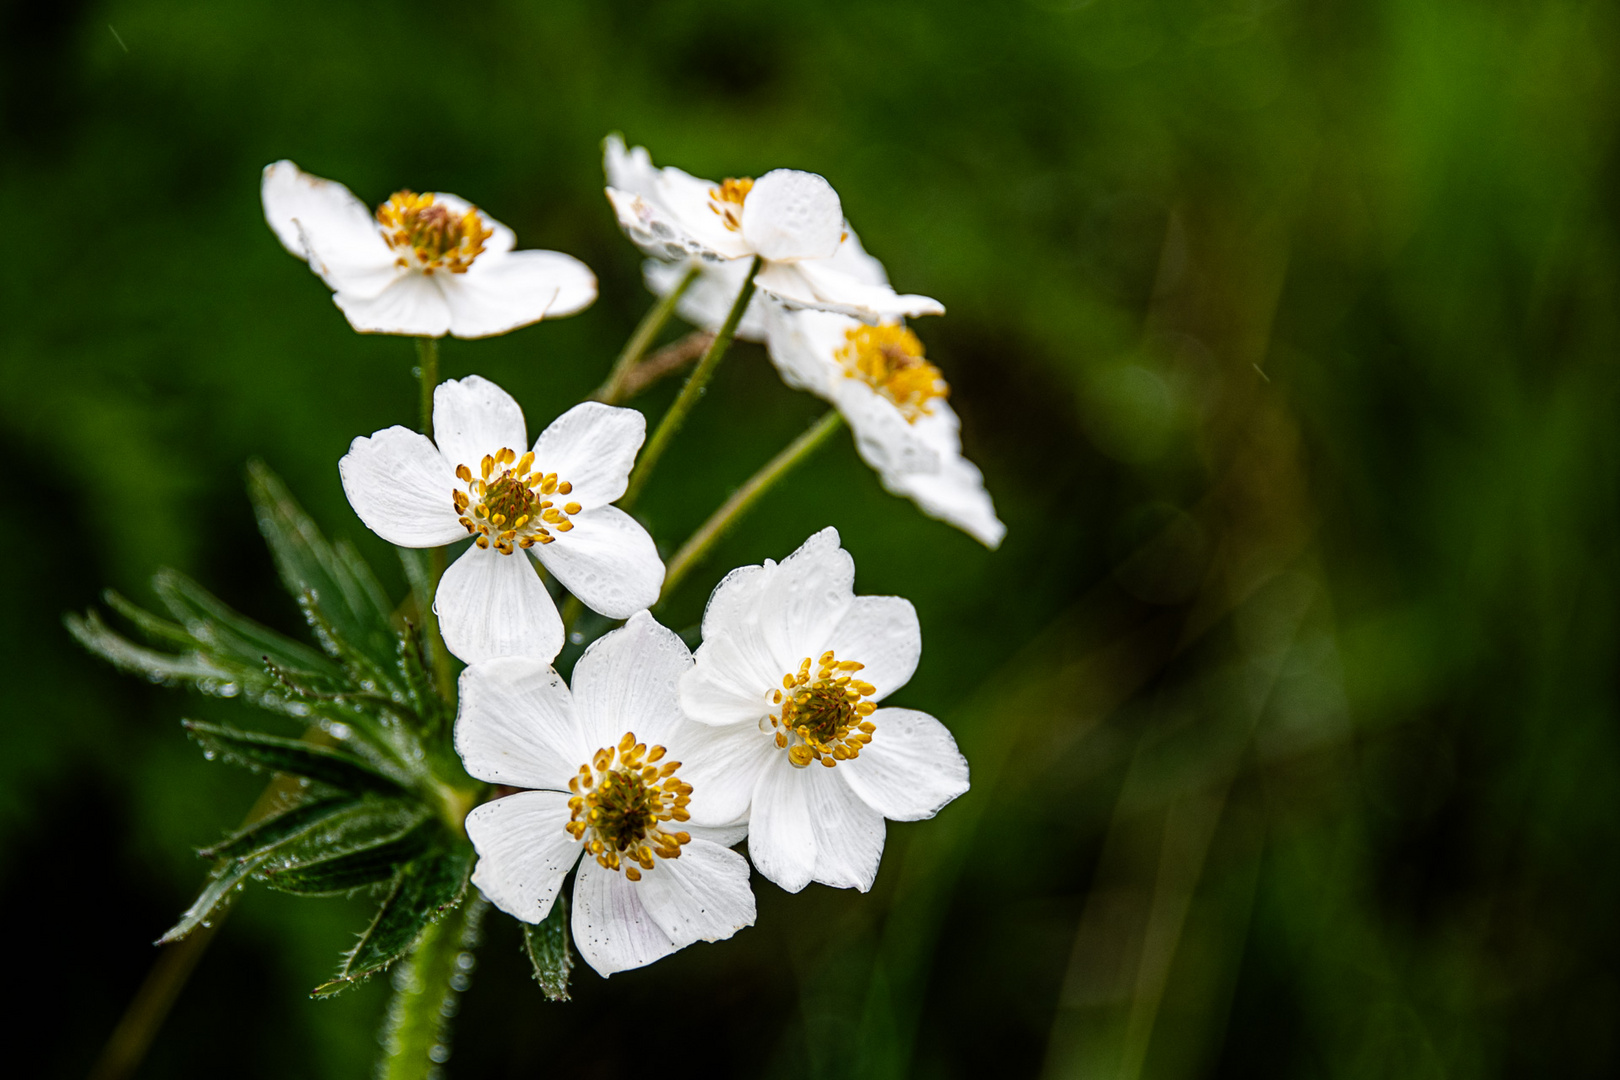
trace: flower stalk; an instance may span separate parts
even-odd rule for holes
[[[440,1066],[448,1059],[450,1019],[456,1013],[454,998],[468,986],[472,956],[487,903],[470,890],[467,899],[440,921],[428,927],[413,954],[399,965],[393,976],[394,995],[387,1012],[382,1040],[384,1048],[376,1074],[382,1080],[426,1080],[441,1073]]]
[[[447,702],[453,699],[454,675],[448,651],[445,646],[432,600],[440,580],[447,566],[447,550],[443,547],[435,547],[428,552],[428,600],[423,610],[418,612],[429,645],[435,681],[440,694]],[[434,436],[433,425],[434,394],[439,381],[439,351],[437,338],[423,336],[415,338],[418,361],[417,370],[419,381],[419,430],[430,439]]]
[[[681,298],[698,275],[698,267],[691,266],[676,286],[657,302],[642,319],[616,359],[608,377],[591,398],[607,404],[617,404],[627,396],[627,381],[635,368],[669,320]]]
[[[763,260],[755,255],[742,287],[727,316],[712,342],[643,450],[629,479],[628,488],[617,504],[627,511],[633,506],[668,444],[679,430],[732,341],[737,327],[755,292],[754,280],[761,268]]]
[[[842,424],[842,416],[836,409],[832,409],[762,467],[740,487],[685,542],[668,564],[661,599],[669,597],[688,573],[704,558],[729,529],[739,521],[767,491],[797,466],[815,453]]]

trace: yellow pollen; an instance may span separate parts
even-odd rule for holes
[[[754,183],[752,178],[726,178],[719,187],[710,189],[710,209],[721,218],[726,228],[732,231],[741,231],[741,215],[746,198]]]
[[[471,207],[459,215],[436,200],[433,195],[401,190],[378,208],[376,218],[399,266],[418,269],[427,274],[443,271],[456,274],[465,273],[484,248],[492,233],[476,209]]]
[[[869,699],[876,694],[876,687],[853,676],[865,666],[856,661],[839,661],[831,649],[816,660],[805,658],[797,671],[783,675],[783,690],[773,690],[766,696],[778,712],[768,717],[775,731],[773,743],[779,748],[787,750],[790,763],[800,769],[819,761],[824,767],[835,767],[839,761],[853,760],[875,735],[876,725],[867,719],[877,708]]]
[[[466,490],[452,489],[451,498],[460,524],[474,537],[479,548],[494,546],[497,551],[510,555],[517,549],[553,542],[552,531],[569,532],[575,527],[570,517],[583,511],[580,503],[570,501],[561,511],[540,497],[549,489],[572,488],[565,482],[559,484],[556,474],[533,470],[534,452],[526,452],[520,457],[510,448],[502,448],[495,454],[483,456],[476,471],[464,463],[454,471]]]
[[[676,760],[655,766],[667,754],[664,747],[639,743],[633,733],[626,733],[616,746],[600,749],[569,783],[571,816],[564,828],[575,839],[584,842],[587,850],[605,870],[623,870],[627,879],[634,882],[655,868],[657,859],[676,859],[691,838],[689,832],[665,828],[667,823],[688,821],[688,807],[693,789],[675,774],[681,764]]]
[[[922,343],[909,328],[896,324],[874,326],[862,325],[846,332],[846,344],[834,354],[842,366],[846,377],[862,379],[876,391],[893,402],[909,423],[914,423],[919,416],[931,415],[930,402],[948,397],[949,387],[938,368],[925,359]]]

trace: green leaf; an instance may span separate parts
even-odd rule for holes
[[[188,720],[182,724],[209,756],[217,756],[260,772],[280,772],[302,777],[340,790],[358,792],[371,791],[399,795],[404,789],[403,782],[382,772],[371,763],[347,752],[314,745],[304,741],[250,732]]]
[[[549,1001],[570,1001],[569,981],[574,962],[568,925],[568,906],[566,894],[559,892],[546,918],[539,925],[523,923],[523,938],[525,951],[532,965],[534,977]]]
[[[391,623],[392,607],[371,570],[348,544],[331,545],[294,499],[280,479],[261,462],[255,461],[248,466],[248,489],[261,527],[286,589],[300,599],[325,648],[341,659],[363,658],[364,665],[372,674],[387,680],[396,653]]]
[[[412,951],[421,939],[426,928],[460,903],[465,895],[475,853],[469,844],[462,842],[450,849],[434,851],[404,867],[367,930],[347,954],[337,976],[313,990],[314,997],[332,996],[382,970]]]
[[[236,612],[187,576],[165,568],[154,576],[153,587],[171,614],[204,650],[217,657],[223,654],[251,669],[261,668],[265,661],[308,678],[325,676],[328,680],[342,677],[340,670],[320,652],[271,630]]]
[[[405,630],[398,635],[399,656],[398,665],[409,696],[416,706],[416,713],[422,724],[424,734],[436,734],[447,726],[452,717],[446,703],[439,693],[428,653],[428,645],[421,632],[421,627],[413,623],[407,623]]]
[[[223,858],[242,859],[267,853],[304,835],[331,817],[356,805],[356,799],[351,796],[336,796],[303,803],[274,816],[247,826],[218,843],[198,853],[205,858]]]
[[[393,879],[405,865],[425,854],[443,835],[443,826],[435,820],[427,820],[395,839],[330,858],[290,867],[264,870],[257,876],[267,884],[281,891],[303,895],[328,895],[348,892]]]
[[[262,861],[261,857],[253,859],[225,861],[215,868],[206,886],[195,902],[183,914],[181,920],[157,941],[158,945],[168,944],[183,938],[201,926],[208,925],[212,918],[227,905],[234,892]]]
[[[137,645],[108,627],[96,612],[88,611],[82,616],[70,614],[64,617],[64,623],[70,634],[85,648],[120,669],[166,685],[191,684],[206,692],[229,697],[239,692],[239,671],[216,663],[200,652],[172,654]]]

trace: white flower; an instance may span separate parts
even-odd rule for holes
[[[710,726],[713,740],[685,773],[707,796],[706,810],[718,820],[748,814],[749,851],[757,870],[786,890],[799,891],[811,880],[866,891],[875,879],[885,837],[884,820],[927,819],[969,788],[968,766],[947,729],[926,713],[877,704],[908,681],[920,657],[920,633],[913,605],[898,597],[855,597],[853,560],[840,546],[837,531],[828,527],[781,563],[735,569],[715,590],[707,606],[695,665],[680,681],[680,704],[689,717]]]
[[[844,221],[840,200],[830,184],[818,174],[778,168],[755,180],[729,178],[719,183],[698,179],[676,168],[655,169],[644,147],[627,151],[617,135],[605,142],[605,167],[610,182],[606,192],[626,233],[644,252],[663,262],[681,264],[693,258],[719,264],[740,263],[742,267],[693,285],[699,295],[681,312],[698,326],[719,325],[710,316],[722,301],[721,319],[742,287],[749,260],[758,255],[764,262],[754,281],[760,290],[792,306],[842,312],[868,320],[943,313],[942,304],[926,296],[897,294],[873,268]],[[757,340],[763,329],[757,320],[745,328]],[[728,298],[723,290],[734,281]]]
[[[481,805],[468,814],[465,827],[480,856],[472,880],[495,906],[530,924],[544,921],[568,871],[580,863],[573,894],[572,935],[585,961],[603,975],[643,966],[699,940],[724,940],[756,919],[746,860],[729,848],[746,830],[704,827],[702,786],[690,784],[686,763],[706,732],[681,716],[675,686],[693,660],[679,637],[642,612],[591,645],[574,668],[572,693],[553,669],[534,659],[508,657],[472,665],[462,675],[454,743],[471,775],[492,783],[528,789]]]
[[[925,359],[922,343],[910,329],[891,322],[874,326],[840,315],[814,311],[791,311],[773,303],[765,311],[769,354],[787,383],[828,400],[840,410],[852,429],[860,455],[877,472],[886,490],[913,500],[927,514],[964,530],[991,549],[998,547],[1005,533],[977,467],[962,457],[958,418],[945,399],[950,390],[939,370]]]
[[[334,292],[334,301],[357,331],[437,337],[449,333],[466,339],[497,335],[545,318],[571,315],[592,304],[597,292],[595,276],[581,261],[556,251],[516,250],[513,231],[453,194],[400,191],[379,207],[375,216],[343,185],[305,173],[285,159],[265,167],[260,192],[266,219],[288,252],[308,262]]]
[[[354,440],[339,466],[344,490],[363,523],[391,543],[412,548],[439,547],[473,533],[476,542],[442,575],[435,602],[447,648],[468,663],[499,656],[523,654],[549,662],[562,647],[564,631],[556,606],[525,553],[532,555],[587,607],[613,618],[625,618],[656,601],[665,571],[652,539],[638,522],[611,504],[621,496],[646,430],[640,412],[593,403],[580,404],[552,422],[527,451],[526,425],[519,406],[503,389],[478,376],[439,384],[434,393],[434,440],[399,425]]]

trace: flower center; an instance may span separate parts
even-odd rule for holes
[[[677,760],[658,764],[666,755],[666,748],[637,742],[634,733],[626,733],[615,747],[600,749],[569,783],[571,819],[564,827],[606,870],[622,870],[630,881],[640,881],[643,870],[653,870],[656,858],[675,859],[692,837],[685,831],[665,831],[662,822],[686,822],[692,787],[674,775],[681,765]]]
[[[439,270],[464,274],[484,248],[484,243],[493,234],[474,207],[459,215],[436,201],[433,195],[401,190],[377,209],[376,217],[388,246],[397,253],[396,265],[403,268],[414,267],[429,275]]]
[[[710,209],[720,217],[728,230],[741,231],[741,216],[745,200],[754,183],[752,178],[726,178],[719,187],[710,189]]]
[[[939,369],[926,360],[922,343],[909,328],[896,324],[874,326],[862,325],[846,332],[846,344],[835,354],[847,377],[863,379],[878,393],[892,401],[910,424],[920,416],[931,415],[930,401],[947,398],[950,389]]]
[[[528,548],[536,543],[547,544],[555,541],[555,533],[566,533],[575,527],[570,517],[581,512],[582,505],[572,500],[558,506],[552,496],[568,496],[572,490],[571,482],[559,480],[557,474],[533,470],[534,454],[526,451],[520,458],[508,447],[483,458],[477,477],[465,463],[457,466],[456,475],[466,486],[466,490],[453,489],[452,500],[460,521],[481,549],[493,546],[503,554],[511,555],[515,547]]]
[[[776,731],[774,738],[777,747],[787,750],[791,765],[802,768],[817,760],[827,767],[835,767],[838,761],[856,758],[863,747],[871,742],[877,726],[868,719],[877,707],[870,699],[876,692],[875,687],[852,676],[865,667],[856,661],[838,661],[830,649],[817,660],[815,678],[811,677],[812,659],[804,658],[797,673],[784,674],[781,690],[771,691],[770,703],[779,707],[779,713],[766,718]]]

